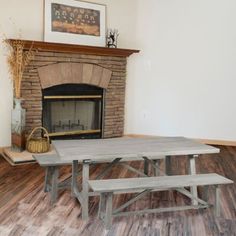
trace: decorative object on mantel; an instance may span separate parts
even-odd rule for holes
[[[27,139],[26,148],[27,151],[31,153],[44,153],[49,151],[50,149],[50,141],[48,131],[43,127],[35,127],[30,134]],[[45,134],[44,137],[40,138],[32,138],[33,134],[39,129],[43,130]]]
[[[107,47],[110,48],[117,48],[117,41],[119,34],[117,29],[108,29],[107,32]]]
[[[106,40],[106,6],[101,4],[85,2],[84,1],[66,0],[45,0],[44,19],[44,40],[48,42],[59,42],[73,44],[88,45],[101,46],[105,46]]]
[[[13,41],[8,39],[3,40],[8,47],[9,45],[10,52],[8,56],[7,60],[9,67],[9,71],[12,77],[14,90],[14,104],[12,112],[11,127],[12,149],[15,151],[23,151],[25,147],[25,110],[21,106],[22,99],[21,98],[21,86],[23,74],[25,68],[30,62],[33,59],[35,52],[33,49],[33,42],[31,43],[31,47],[27,50],[25,50],[24,45],[24,41],[18,39]]]

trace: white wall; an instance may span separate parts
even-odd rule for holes
[[[43,0],[0,0],[0,36],[2,40],[4,34],[10,38],[17,38],[19,30],[22,30],[22,39],[43,40]],[[136,19],[135,0],[93,0],[89,2],[101,3],[107,5],[107,26],[113,28],[118,28],[120,33],[119,40],[119,47],[129,47],[134,39],[131,37],[134,33]],[[0,147],[10,145],[10,124],[12,104],[12,85],[10,82],[6,60],[6,52],[1,42],[0,43]]]
[[[179,135],[196,138],[224,140],[236,140],[236,37],[236,0],[138,0],[138,15],[137,22],[136,47],[141,49],[141,55],[130,60],[128,82],[126,112],[126,133],[164,135],[168,136]]]
[[[236,107],[234,103],[236,99],[236,29],[235,25],[236,19],[236,0],[128,0],[93,0],[92,2],[107,4],[108,27],[118,28],[120,32],[119,47],[142,49],[140,54],[131,56],[128,62],[128,71],[126,101],[126,112],[125,129],[126,133],[166,135],[183,135],[188,137],[227,140],[236,140]],[[22,38],[38,40],[43,40],[43,1],[21,0],[0,0],[0,34],[4,33],[9,37],[17,37],[18,28],[22,30]],[[10,115],[12,104],[12,88],[9,78],[6,62],[6,58],[3,54],[2,44],[0,45],[0,147],[10,145]],[[16,27],[11,23],[10,16]]]
[[[15,38],[19,36],[19,30],[22,30],[22,38],[28,39],[41,40],[43,37],[43,8],[42,1],[38,1],[26,0],[22,1],[12,0],[0,0],[0,33],[1,39],[7,37],[11,38]],[[12,85],[10,81],[10,76],[8,72],[8,68],[6,62],[6,51],[1,41],[0,46],[0,146],[6,146],[10,144],[10,132],[12,101]]]

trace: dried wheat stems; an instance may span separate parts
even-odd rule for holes
[[[30,49],[29,50],[25,50],[24,45],[24,41],[23,41],[19,39],[13,40],[5,39],[4,41],[9,47],[10,45],[10,52],[7,59],[9,67],[9,71],[12,76],[14,88],[14,94],[15,98],[20,98],[21,96],[21,85],[23,74],[25,68],[30,62],[34,57],[35,53],[33,49],[33,44],[32,44]]]

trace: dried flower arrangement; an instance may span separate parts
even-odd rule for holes
[[[23,41],[19,39],[13,40],[5,39],[4,42],[10,48],[10,52],[8,56],[7,60],[9,67],[9,71],[12,76],[13,83],[14,89],[14,94],[15,98],[19,99],[21,96],[21,85],[23,74],[25,68],[30,62],[34,57],[36,51],[34,50],[33,49],[33,43],[30,48],[31,49],[25,49],[24,41]]]

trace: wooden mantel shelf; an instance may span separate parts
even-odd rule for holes
[[[77,53],[81,53],[91,55],[111,56],[128,57],[134,53],[138,53],[140,51],[138,50],[127,49],[113,48],[101,47],[89,46],[79,45],[69,44],[55,43],[39,41],[23,40],[26,49],[29,49],[32,45],[33,42],[33,48],[34,48],[40,51],[61,52]],[[17,39],[9,39],[13,41]]]

